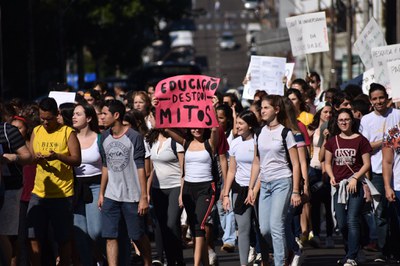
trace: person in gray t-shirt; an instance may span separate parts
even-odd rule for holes
[[[148,210],[149,205],[146,190],[146,180],[144,166],[144,159],[145,151],[143,137],[136,131],[122,124],[125,111],[125,107],[122,102],[115,100],[111,100],[106,103],[102,110],[102,119],[105,126],[110,128],[103,132],[101,138],[101,153],[103,157],[103,166],[100,192],[98,201],[98,205],[102,213],[102,236],[107,239],[107,259],[109,265],[117,265],[118,259],[118,244],[117,240],[118,236],[121,214],[126,222],[129,237],[135,242],[141,253],[145,265],[151,265],[151,249],[149,240],[144,231],[145,222],[144,217]]]

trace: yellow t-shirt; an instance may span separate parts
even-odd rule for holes
[[[57,159],[52,161],[40,161],[37,165],[34,187],[32,193],[33,193],[42,198],[63,198],[73,196],[73,167],[66,164]],[[48,133],[42,125],[35,127],[34,132],[35,136],[32,144],[34,153],[40,153],[44,155],[48,155],[50,150],[52,150],[58,154],[69,155],[68,144],[68,140],[74,129],[65,125],[60,127],[56,132]]]
[[[302,112],[301,112],[297,119],[301,122],[307,127],[308,125],[312,123],[314,115],[305,111],[304,111]]]

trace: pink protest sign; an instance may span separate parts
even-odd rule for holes
[[[213,96],[218,87],[220,78],[215,78],[202,75],[181,75],[168,78],[161,81],[156,86],[155,94],[159,102],[156,108],[156,128],[169,128],[173,127],[182,128],[209,128],[218,126],[218,122],[216,118],[212,102]]]

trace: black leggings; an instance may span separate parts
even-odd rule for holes
[[[205,237],[205,226],[207,219],[210,214],[215,201],[215,192],[216,190],[215,183],[210,181],[206,182],[193,183],[185,181],[184,184],[182,196],[183,203],[188,217],[188,222],[190,226],[191,231],[194,237]]]
[[[152,188],[152,199],[156,216],[161,230],[162,236],[162,240],[166,255],[168,265],[183,265],[183,257],[181,233],[180,222],[180,218],[182,210],[179,206],[178,201],[180,190],[180,186],[175,188],[167,189],[162,189]]]

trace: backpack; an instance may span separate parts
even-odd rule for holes
[[[292,164],[290,158],[289,152],[287,147],[286,138],[289,131],[292,131],[288,128],[284,127],[281,133],[282,141],[283,146],[284,146],[286,157],[286,159],[289,165],[289,167],[291,170],[293,169]],[[265,126],[261,126],[263,127],[258,128],[255,134],[256,134],[257,138],[256,142],[257,144],[257,154],[259,157],[258,141],[260,133],[261,135],[262,128]]]
[[[218,168],[218,164],[217,159],[213,154],[211,146],[208,139],[204,141],[205,148],[209,154],[212,162],[212,166],[211,173],[213,177],[213,182],[217,183],[216,184],[220,181],[220,177]],[[185,142],[184,149],[185,154],[187,150],[191,142],[192,141],[187,141],[189,142]],[[172,142],[171,145],[172,147]],[[175,144],[176,146],[176,143]]]

